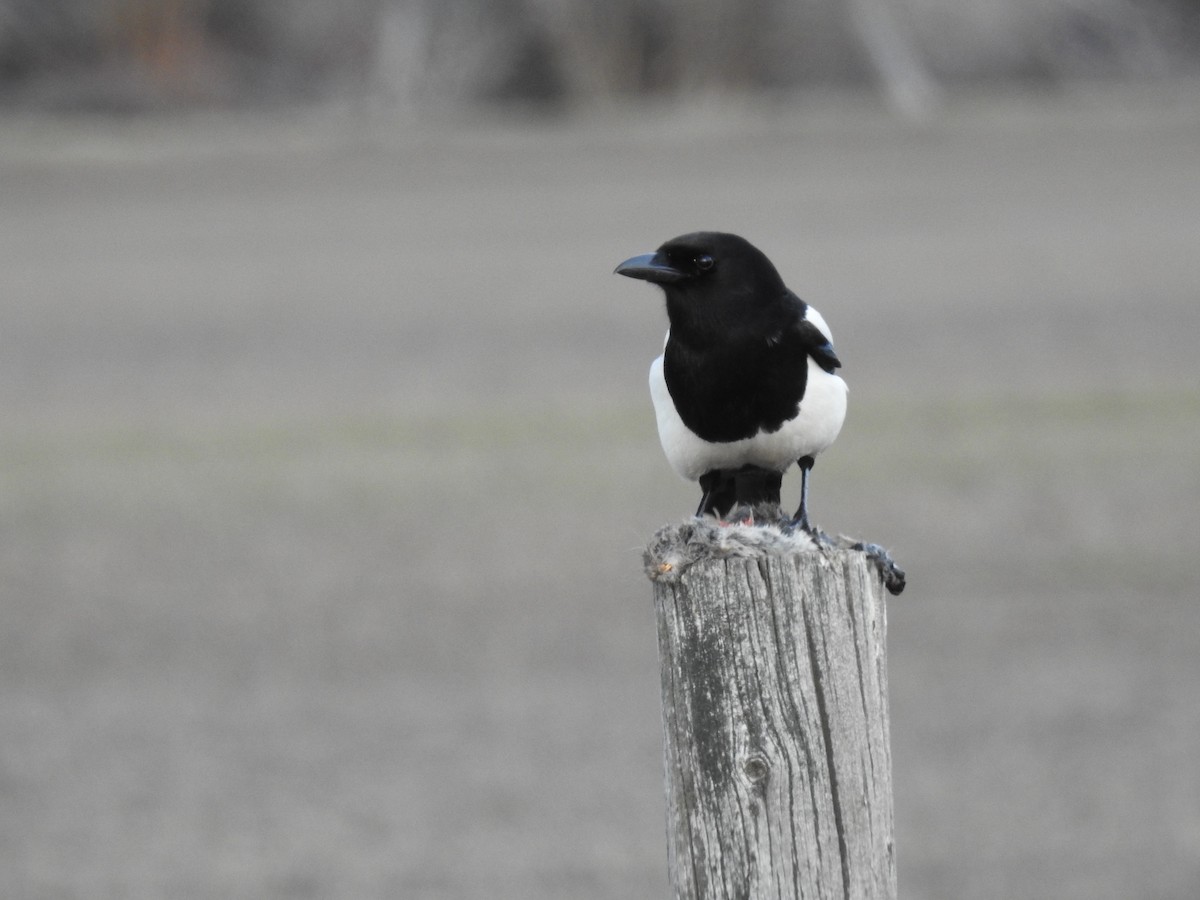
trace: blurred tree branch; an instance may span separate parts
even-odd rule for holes
[[[553,106],[590,106],[636,97],[788,90],[810,84],[877,81],[898,110],[918,113],[935,103],[939,84],[990,78],[1152,77],[1200,71],[1200,6],[1193,0],[995,0],[969,3],[941,0],[350,0],[335,4],[312,0],[0,0],[0,102],[55,105],[76,96],[121,95],[126,106],[172,103],[248,103],[366,95],[387,105],[412,108],[515,100]]]

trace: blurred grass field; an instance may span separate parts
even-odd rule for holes
[[[1200,883],[1200,584],[1194,562],[1200,494],[1200,255],[1200,105],[1189,90],[1151,95],[1101,91],[961,97],[927,126],[897,124],[870,98],[844,95],[762,106],[546,122],[443,123],[416,132],[362,117],[9,120],[0,132],[0,304],[0,587],[0,894],[6,897],[626,897],[667,895],[656,640],[639,551],[655,528],[693,510],[697,491],[671,474],[657,446],[644,378],[666,322],[658,295],[610,277],[614,263],[682,231],[712,227],[742,231],[775,258],[790,285],[827,314],[852,388],[848,426],[814,471],[812,511],[820,525],[887,544],[909,572],[910,588],[888,605],[899,878],[904,897],[1192,898]]]

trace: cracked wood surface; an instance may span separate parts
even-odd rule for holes
[[[829,553],[795,552],[748,558],[707,558],[692,563],[674,579],[654,581],[662,677],[669,871],[677,898],[873,898],[896,898],[885,644],[886,612],[882,582],[862,553],[840,549]]]

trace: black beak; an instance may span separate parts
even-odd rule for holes
[[[619,264],[613,273],[658,284],[665,284],[675,282],[687,277],[687,273],[675,268],[660,254],[643,254],[629,259]]]

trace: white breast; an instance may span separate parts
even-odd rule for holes
[[[826,372],[809,357],[806,388],[797,415],[774,433],[761,432],[749,438],[727,443],[714,443],[703,440],[684,424],[675,408],[665,381],[661,355],[651,364],[649,381],[661,444],[671,467],[685,479],[696,480],[707,471],[719,468],[736,468],[746,464],[783,471],[803,456],[814,456],[829,447],[837,437],[845,418],[848,388],[841,377]],[[828,337],[828,329],[820,315],[810,307],[808,318]]]

